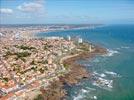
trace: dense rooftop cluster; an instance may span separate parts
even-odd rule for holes
[[[81,39],[77,42],[73,40],[69,39],[65,39],[61,37],[50,37],[43,39],[38,39],[34,38],[30,39],[27,38],[15,37],[15,31],[10,34],[10,31],[9,31],[2,34],[5,34],[0,36],[0,98],[1,100],[5,100],[8,98],[14,99],[15,98],[22,97],[23,99],[23,94],[24,94],[35,89],[37,90],[38,89],[43,86],[44,87],[48,86],[50,82],[54,79],[58,79],[58,76],[63,75],[63,73],[67,73],[69,71],[67,65],[63,64],[63,59],[64,57],[76,54],[82,51],[91,51],[91,48],[93,48],[93,46],[86,43],[83,43]]]

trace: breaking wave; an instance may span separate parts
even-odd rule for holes
[[[119,52],[115,50],[113,50],[107,49],[108,53],[102,56],[108,56],[109,57],[115,55],[113,54],[118,54]]]
[[[97,96],[90,94],[88,93],[92,91],[93,91],[97,90],[96,89],[88,87],[85,89],[81,89],[78,94],[79,95],[74,96],[73,99],[74,100],[84,100],[84,99],[86,96],[87,93],[89,95],[87,96],[93,100],[97,100]]]
[[[122,49],[129,49],[131,47],[125,46],[121,46]]]
[[[85,89],[81,89],[78,94],[78,95],[73,98],[73,100],[83,100],[84,96],[84,94],[88,92],[89,91]]]
[[[120,77],[122,76],[114,72],[105,70],[105,72],[104,73],[108,75],[110,75],[114,77]]]

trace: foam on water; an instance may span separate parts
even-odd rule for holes
[[[84,93],[85,93],[89,92],[85,89],[80,90]]]
[[[72,100],[82,100],[83,96],[81,94],[77,94],[79,95],[73,98],[75,99]]]
[[[89,92],[97,90],[96,89],[88,87],[85,89],[82,88],[78,93],[78,95],[73,97],[73,100],[85,100],[83,99],[87,96],[85,95],[88,94],[88,97],[94,100],[97,100],[97,96],[90,94]]]
[[[84,96],[84,94],[88,92],[86,89],[81,89],[78,94],[79,95],[75,96],[73,100],[83,100]]]
[[[109,57],[114,55],[115,54],[120,53],[118,51],[114,50],[107,49],[108,53],[102,56],[108,56]]]
[[[122,49],[118,47],[119,48],[115,48],[118,50]]]
[[[88,87],[86,88],[90,91],[95,91],[97,89]]]
[[[115,75],[117,75],[117,73],[110,71],[105,71],[106,74]]]
[[[112,91],[113,85],[112,87],[113,80],[108,80],[100,78],[102,79],[101,82],[102,83],[103,81],[103,84],[97,83],[101,81],[95,81],[91,84],[98,87],[102,89],[109,90],[107,91]],[[110,84],[108,85],[103,85],[105,84]],[[105,82],[106,81],[108,82]]]
[[[131,47],[125,46],[121,46],[122,49],[129,49]]]
[[[96,71],[94,71],[92,75],[93,75],[92,85],[100,88],[105,90],[112,91],[113,87],[113,81],[115,80],[112,80],[112,77],[116,78],[121,76],[120,75],[114,72],[105,70],[104,71],[103,73],[99,73]]]
[[[122,76],[114,72],[105,70],[104,73],[108,75],[110,75],[114,77],[120,77]]]
[[[101,77],[105,77],[107,76],[103,73],[100,73],[100,74],[95,71],[94,70],[93,74]]]
[[[93,96],[93,99],[96,100],[97,100],[97,96]]]
[[[113,88],[113,80],[111,80],[111,78],[110,78],[112,76],[112,77],[118,77],[119,76],[117,73],[109,71],[106,70],[106,71],[104,71],[103,73],[99,73],[95,71],[93,72],[93,80],[92,81],[92,85],[100,88],[105,90],[112,91],[112,88]],[[109,76],[110,76],[110,77]]]

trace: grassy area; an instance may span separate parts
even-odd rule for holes
[[[43,61],[38,61],[38,63],[44,64],[48,64],[48,61],[46,60],[41,60]]]
[[[6,58],[9,56],[11,56],[15,54],[9,51],[8,50],[4,56]]]
[[[0,79],[1,80],[5,83],[7,83],[9,80],[9,78],[5,77],[2,78],[1,76]]]
[[[53,47],[52,45],[45,44],[43,48],[45,50],[47,50]]]
[[[44,98],[42,94],[40,94],[33,100],[44,100]]]
[[[23,45],[17,46],[19,45],[15,45],[15,47],[21,49],[26,50],[30,50],[35,49],[37,48],[33,47]]]
[[[64,63],[63,65],[65,69],[68,69],[69,67],[69,65]]]
[[[24,51],[26,52],[18,52],[13,54],[17,56],[17,58],[26,57],[30,56],[31,54],[31,53]]]
[[[31,53],[27,52],[28,51],[22,52],[13,53],[9,51],[8,50],[4,56],[4,57],[13,56],[11,55],[16,55],[18,59],[19,58],[26,57],[31,55]]]

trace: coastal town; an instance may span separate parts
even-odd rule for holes
[[[134,0],[0,0],[0,100],[134,100],[134,30]]]
[[[25,37],[21,29],[20,33],[19,30],[14,30],[14,28],[1,28],[0,33],[0,85],[0,100],[25,100],[25,98],[28,98],[27,94],[32,93],[30,94],[35,95],[28,100],[33,100],[35,96],[37,95],[40,94],[40,88],[44,88],[48,87],[53,80],[59,80],[59,76],[63,76],[70,71],[69,65],[64,63],[64,60],[76,56],[82,52],[86,52],[90,53],[96,51],[96,49],[93,45],[89,43],[83,42],[82,38],[74,39],[72,39],[69,35],[67,38],[59,37],[54,37],[36,38],[29,35],[28,33],[32,32],[28,30],[27,31],[27,35],[25,32]],[[25,27],[22,29],[26,31]]]

